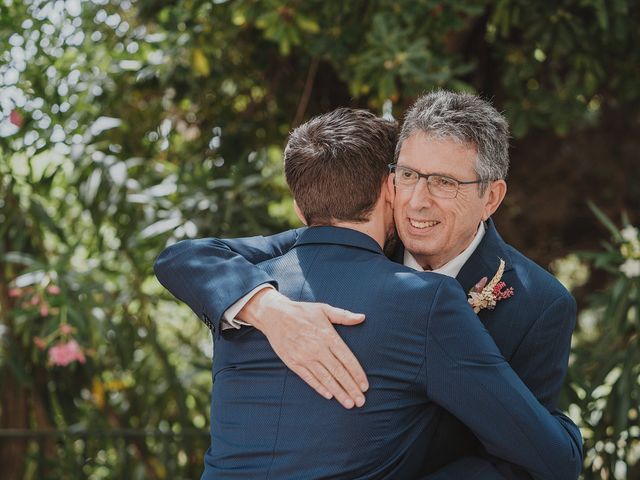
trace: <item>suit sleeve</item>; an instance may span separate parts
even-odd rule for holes
[[[564,423],[566,429],[580,447],[580,453],[582,459],[582,437],[579,429],[572,420],[557,409],[558,398],[567,373],[568,359],[570,352],[571,336],[575,327],[577,311],[575,300],[568,292],[564,292],[545,309],[524,337],[520,345],[512,357],[510,363],[536,397],[559,421]],[[528,479],[529,477],[518,469],[504,462],[494,462],[508,480]]]
[[[522,382],[502,356],[491,336],[467,304],[465,296],[457,282],[447,278],[442,280],[435,297],[429,315],[425,348],[425,383],[429,398],[451,412],[469,427],[490,454],[521,467],[536,480],[565,480],[577,478],[581,467],[581,448],[565,423],[549,412]]]
[[[277,283],[255,264],[281,255],[293,247],[301,229],[284,232],[268,237],[259,236],[247,238],[222,240],[214,238],[181,241],[165,249],[154,263],[154,271],[160,283],[177,298],[185,303],[213,330],[214,334],[220,335],[222,314],[233,304],[259,285],[268,283],[277,288]]]

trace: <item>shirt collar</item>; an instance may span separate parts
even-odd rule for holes
[[[486,229],[482,221],[473,240],[470,244],[464,251],[439,268],[431,271],[455,278],[458,274],[464,265],[474,252],[484,237]],[[405,248],[404,255],[404,265],[419,271],[425,271],[411,254]]]

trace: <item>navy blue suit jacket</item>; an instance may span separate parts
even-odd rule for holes
[[[580,443],[571,430],[571,425],[546,411],[507,364],[488,333],[466,303],[465,296],[457,281],[432,273],[418,273],[386,259],[373,239],[352,230],[329,227],[318,227],[284,234],[281,238],[298,240],[293,249],[282,256],[265,262],[248,279],[238,257],[225,245],[216,255],[228,256],[223,268],[231,277],[242,276],[226,288],[220,283],[213,294],[207,276],[194,275],[193,262],[202,262],[202,250],[212,248],[210,240],[180,243],[163,252],[155,267],[160,281],[214,326],[216,338],[212,411],[212,447],[206,455],[204,478],[249,478],[267,476],[275,478],[416,478],[432,455],[436,432],[442,427],[442,406],[466,424],[489,452],[524,468],[535,478],[555,478],[564,480],[577,477],[581,462]],[[264,280],[279,285],[281,291],[292,299],[323,302],[367,314],[366,322],[356,327],[338,328],[342,337],[361,361],[371,384],[365,408],[347,411],[334,402],[326,402],[286,368],[274,354],[263,335],[251,328],[220,334],[219,320],[223,310]],[[259,238],[243,242],[254,261],[283,253],[292,245]],[[192,286],[200,280],[208,285]]]

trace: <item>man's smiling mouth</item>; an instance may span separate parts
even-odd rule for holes
[[[409,218],[410,223],[414,228],[423,229],[427,228],[432,227],[440,223],[439,221],[432,221],[434,220],[426,221],[421,221]]]

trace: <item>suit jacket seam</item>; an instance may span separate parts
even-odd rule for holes
[[[315,249],[314,254],[309,263],[306,269],[302,269],[302,275],[304,280],[301,285],[297,297],[298,301],[300,301],[301,295],[304,289],[308,284],[308,274],[311,269],[314,265],[320,253],[321,249]]]
[[[429,367],[426,361],[427,357],[427,351],[428,341],[430,333],[431,321],[431,317],[435,305],[438,300],[439,295],[443,282],[444,284],[445,279],[441,279],[439,283],[430,306],[429,307],[428,312],[425,312],[427,316],[427,325],[425,330],[424,341],[424,352],[423,361],[419,371],[419,373],[421,369],[424,364],[425,375],[425,379],[426,395],[429,399],[428,378],[429,378],[428,371]]]
[[[289,376],[290,370],[285,366],[285,375],[281,393],[280,406],[278,414],[278,418],[276,430],[275,440],[273,444],[272,451],[272,456],[271,461],[269,465],[265,479],[269,479],[272,467],[275,461],[275,455],[278,444],[279,438],[279,431],[282,417],[283,409],[283,404],[287,381]]]

